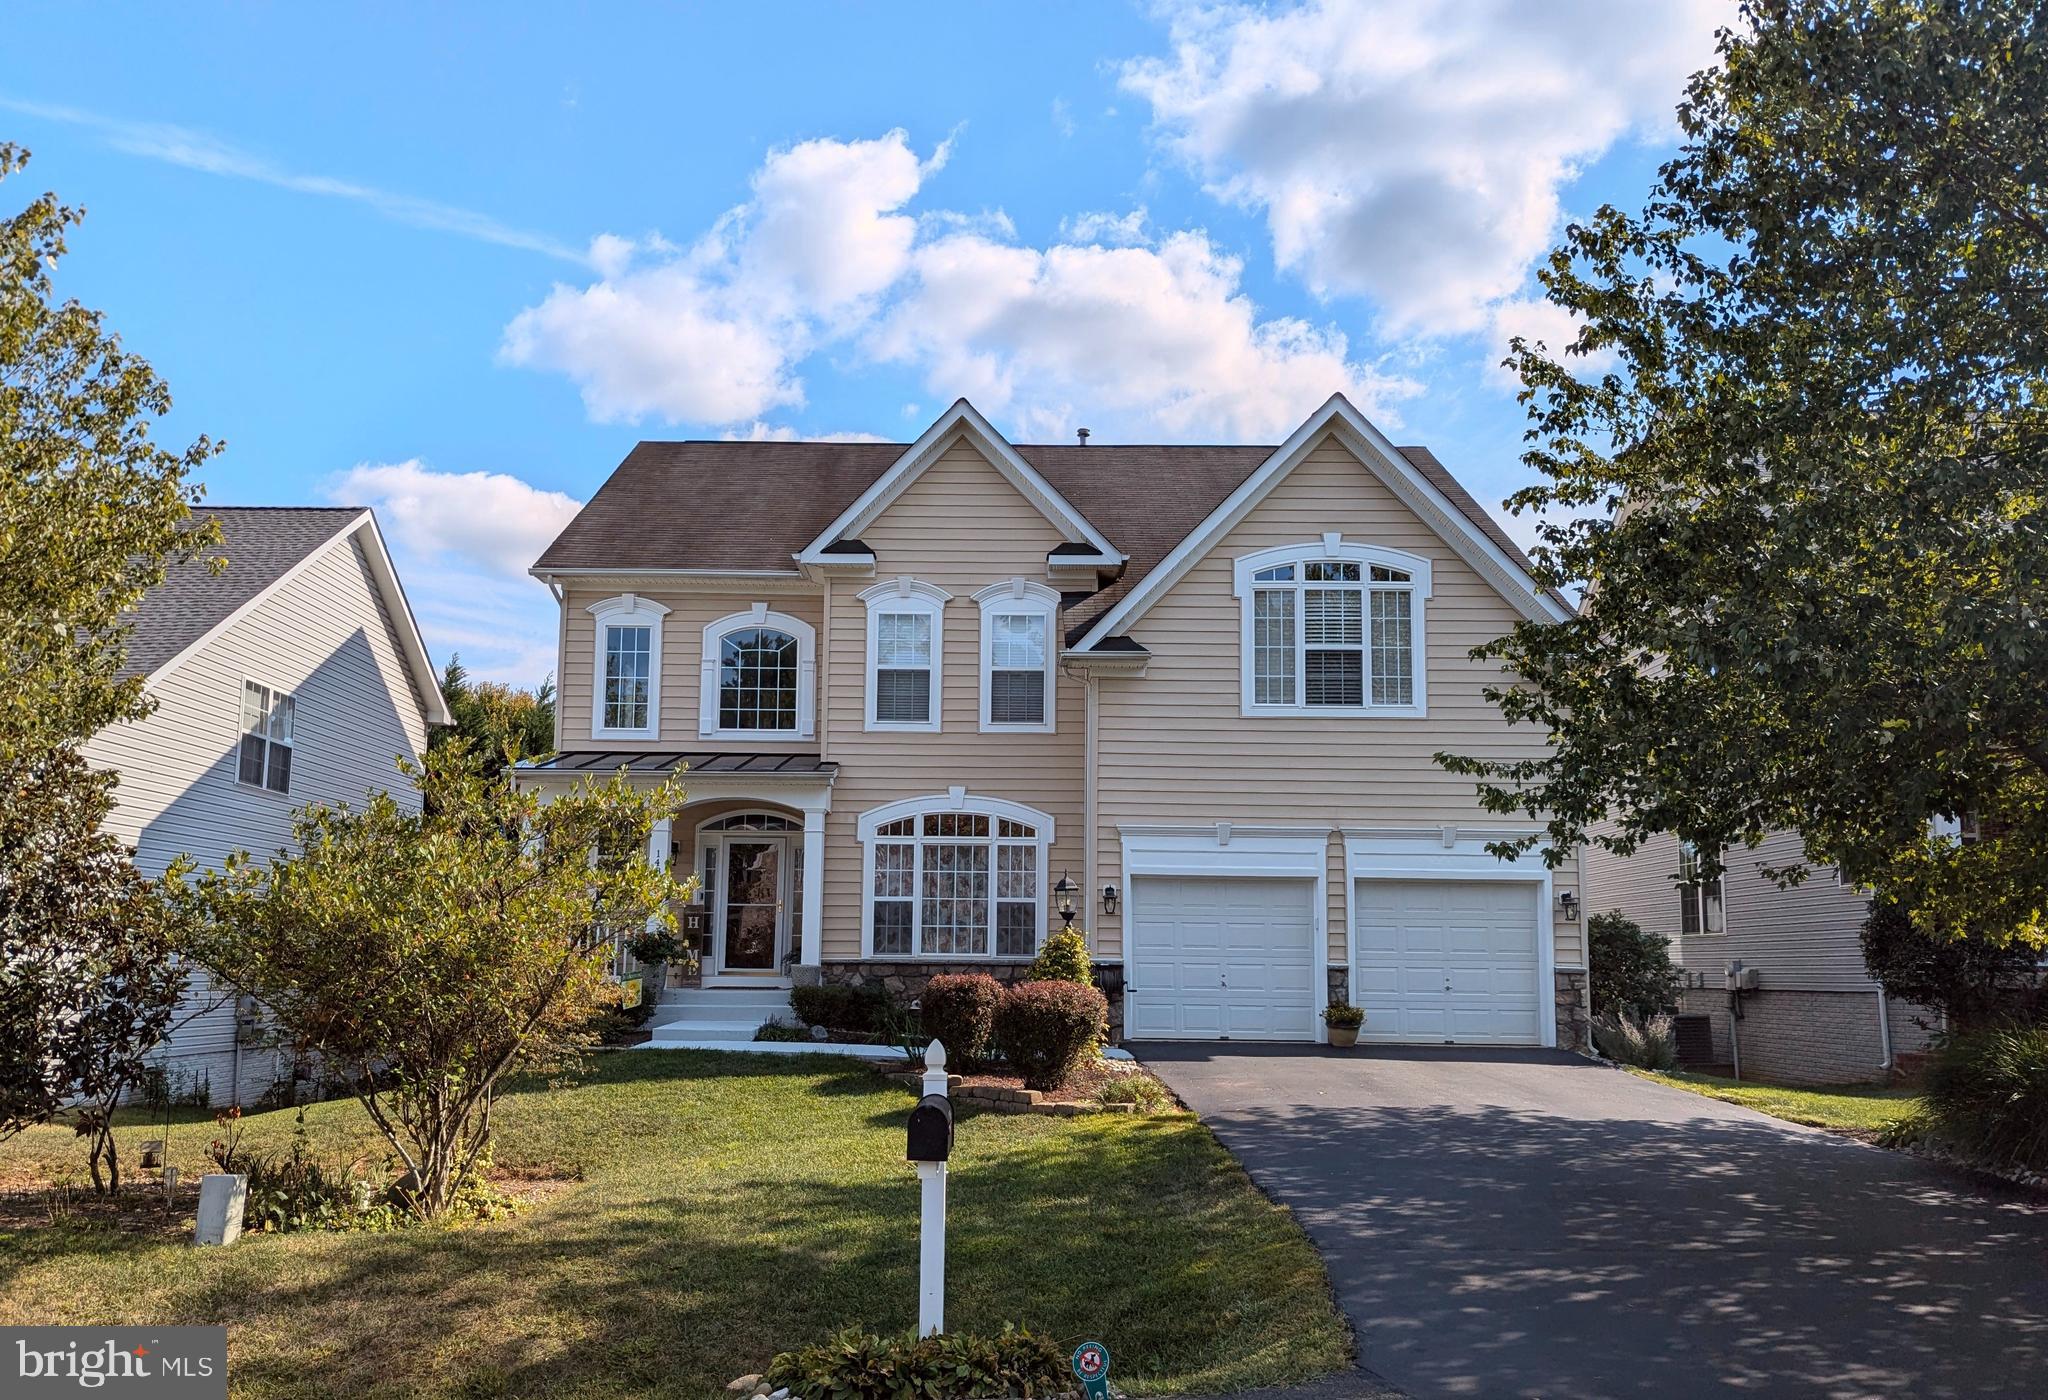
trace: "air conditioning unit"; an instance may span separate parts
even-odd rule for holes
[[[1733,992],[1754,991],[1760,989],[1760,974],[1758,969],[1744,966],[1742,962],[1738,960],[1727,964],[1725,975],[1725,985],[1727,990]]]

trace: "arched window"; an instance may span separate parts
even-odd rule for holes
[[[971,797],[958,787],[945,794],[896,802],[864,813],[857,826],[864,852],[863,954],[877,958],[1030,958],[1036,954],[1046,921],[1047,852],[1054,835],[1053,819],[1043,812],[999,799]]]
[[[1375,546],[1346,543],[1333,532],[1317,542],[1265,550],[1234,561],[1234,589],[1241,605],[1241,710],[1245,715],[1420,716],[1427,712],[1423,604],[1431,594],[1431,565],[1425,558]]]
[[[591,604],[586,610],[595,618],[595,637],[592,738],[659,738],[662,620],[671,609],[649,599],[630,593]]]
[[[704,627],[701,668],[700,733],[704,737],[789,740],[814,735],[815,628],[799,619],[769,610],[765,603],[756,603],[750,611],[722,618]]]

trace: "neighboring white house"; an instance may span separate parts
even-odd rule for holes
[[[291,844],[293,812],[314,802],[360,804],[372,790],[389,789],[402,801],[418,800],[396,771],[397,759],[423,756],[430,726],[451,722],[433,667],[374,518],[365,508],[209,508],[221,529],[225,569],[216,575],[200,560],[181,565],[137,607],[127,672],[146,676],[154,714],[97,733],[82,750],[93,766],[120,773],[111,830],[134,848],[140,869],[157,875],[181,854],[215,867],[234,849],[265,855]],[[207,1084],[215,1104],[252,1100],[290,1069],[275,1051],[238,1032],[238,1008],[205,988],[197,988],[162,1056],[175,1085]]]

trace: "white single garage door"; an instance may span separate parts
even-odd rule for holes
[[[1356,885],[1352,1000],[1368,1014],[1360,1039],[1400,1043],[1540,1044],[1542,1040],[1536,913],[1539,886],[1521,882],[1360,879]]]
[[[1315,994],[1314,881],[1282,878],[1136,877],[1133,882],[1131,985],[1136,992],[1127,1003],[1127,1038],[1314,1041],[1321,998]]]

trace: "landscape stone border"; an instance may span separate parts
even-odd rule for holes
[[[992,1085],[965,1085],[960,1075],[950,1075],[947,1095],[955,1100],[998,1112],[1063,1117],[1077,1117],[1100,1113],[1135,1113],[1138,1105],[1132,1103],[1050,1102],[1041,1091]],[[891,1078],[915,1091],[921,1091],[922,1076],[917,1074],[892,1074]]]

